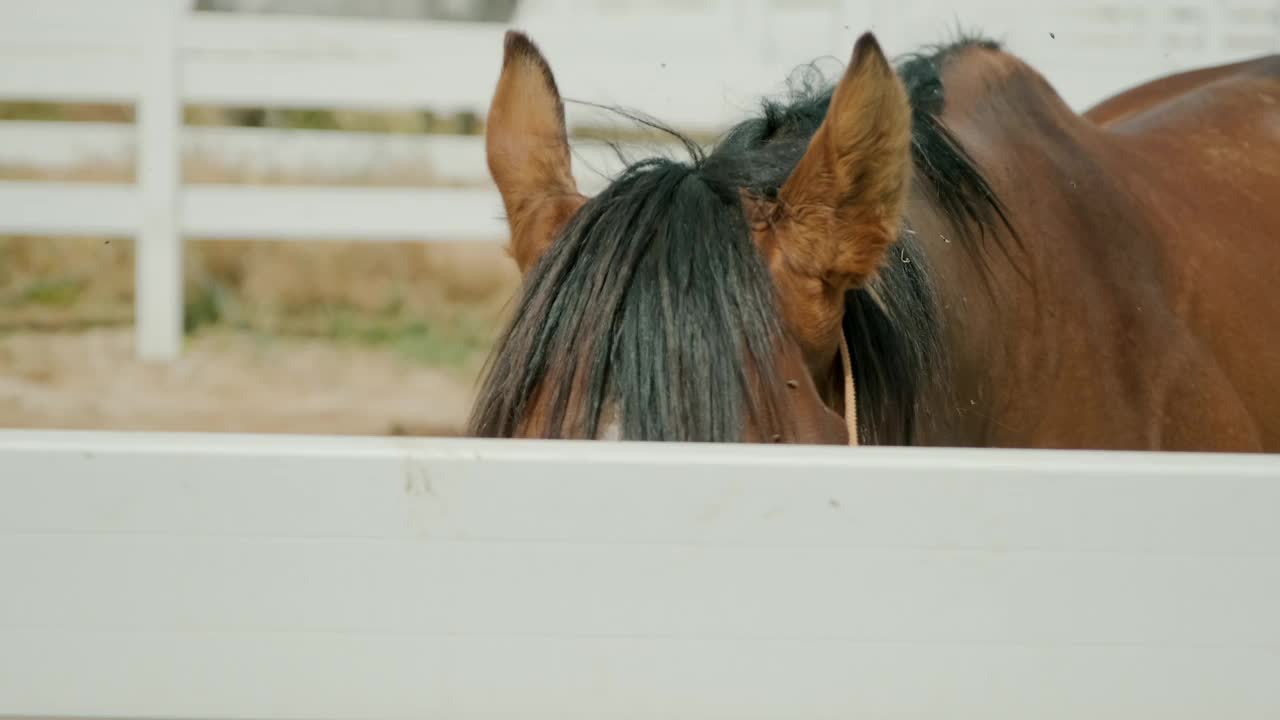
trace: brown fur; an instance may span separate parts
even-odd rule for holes
[[[558,231],[585,201],[573,177],[562,102],[553,76],[545,60],[534,44],[520,33],[508,32],[505,37],[503,67],[491,105],[486,132],[486,149],[489,168],[502,196],[511,230],[511,253],[523,273],[541,257]]]
[[[866,283],[879,268],[905,216],[921,240],[941,303],[948,369],[921,401],[918,443],[935,445],[1186,450],[1280,450],[1280,229],[1280,58],[1273,57],[1164,78],[1113,98],[1083,116],[1072,112],[1038,73],[1010,54],[976,46],[952,57],[943,72],[948,103],[941,119],[982,169],[1022,237],[986,239],[1018,252],[974,254],[945,239],[963,235],[935,208],[923,183],[913,183],[909,149],[911,119],[903,88],[869,35],[860,40],[824,123],[775,202],[751,197],[744,202],[795,342],[776,362],[791,393],[787,408],[800,430],[785,437],[753,437],[756,441],[842,442],[839,363],[835,359],[845,290]],[[583,201],[570,175],[562,107],[548,66],[528,40],[510,36],[488,131],[489,162],[511,219],[513,254],[526,273]]]
[[[996,291],[991,297],[974,291],[974,271],[953,245],[930,245],[955,357],[954,393],[930,400],[932,420],[923,439],[927,444],[1121,449],[1280,450],[1280,296],[1273,289],[1280,270],[1280,205],[1267,199],[1280,196],[1280,59],[1268,58],[1143,87],[1109,101],[1096,116],[1120,118],[1100,124],[1071,112],[1037,73],[1002,52],[974,49],[956,61],[944,76],[951,98],[944,119],[985,169],[1024,234],[1026,254],[1017,261],[1032,283],[1020,279],[1014,261],[993,263]],[[917,197],[909,210],[922,237],[935,237],[952,231]]]
[[[889,245],[897,238],[910,175],[910,109],[905,90],[873,37],[867,34],[856,43],[852,61],[835,90],[828,114],[795,170],[780,191],[778,206],[765,212],[771,221],[755,237],[777,286],[786,321],[800,343],[810,368],[829,367],[838,339],[846,292],[865,283],[879,269]]]
[[[1208,84],[1246,69],[1253,61],[1246,61],[1181,72],[1140,85],[1106,99],[1085,112],[1085,117],[1102,126],[1118,122],[1155,106],[1167,100],[1174,99]]]

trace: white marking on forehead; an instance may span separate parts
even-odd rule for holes
[[[613,403],[609,403],[602,413],[602,420],[598,432],[597,439],[605,441],[622,441],[622,432],[620,419]]]
[[[621,441],[621,425],[617,420],[612,420],[604,425],[600,432],[599,439],[606,441]]]

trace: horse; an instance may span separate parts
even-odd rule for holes
[[[1280,59],[1274,56],[1158,79],[1077,114],[1037,70],[987,38],[966,36],[889,60],[871,32],[859,37],[836,82],[803,82],[730,129],[708,150],[654,121],[683,143],[687,158],[656,156],[630,164],[592,198],[579,192],[572,172],[564,108],[551,67],[530,37],[512,29],[505,36],[502,64],[485,128],[487,166],[502,198],[521,285],[481,380],[467,430],[470,436],[547,439],[1259,452],[1280,451]]]

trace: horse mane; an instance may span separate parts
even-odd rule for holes
[[[631,164],[604,190],[586,203],[527,276],[511,321],[498,340],[468,424],[471,435],[505,437],[518,433],[520,419],[536,406],[544,412],[539,434],[544,437],[597,436],[608,411],[616,411],[623,439],[672,441],[740,439],[744,416],[763,428],[777,428],[779,398],[756,380],[772,376],[771,364],[783,335],[771,279],[751,240],[738,190],[775,198],[825,116],[834,87],[810,65],[792,83],[785,100],[764,100],[760,114],[733,127],[709,153],[675,130],[633,114],[627,116],[679,139],[688,153],[686,162],[656,157]],[[844,330],[853,355],[864,443],[907,443],[912,440],[920,398],[944,362],[939,311],[921,243],[907,220],[885,266],[869,286],[847,294]],[[966,47],[997,47],[987,40],[966,38],[908,56],[898,66],[913,110],[913,164],[935,203],[961,233],[960,242],[973,247],[998,222],[1009,225],[1003,206],[977,166],[939,119],[945,104],[941,71],[946,62]]]
[[[626,439],[731,441],[740,437],[742,416],[778,415],[769,405],[759,407],[753,377],[767,377],[781,330],[769,275],[754,246],[725,157],[703,155],[690,144],[691,163],[652,158],[630,166],[602,192],[587,201],[528,275],[511,324],[502,337],[473,412],[471,434],[504,437],[517,433],[519,419],[536,406],[544,415],[540,430],[542,437],[596,436],[611,404]],[[585,415],[571,415],[574,407],[586,408]],[[745,351],[755,370],[740,361]],[[563,381],[547,383],[549,375]]]

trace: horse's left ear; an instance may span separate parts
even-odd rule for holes
[[[828,112],[799,163],[779,191],[777,203],[770,212],[769,230],[763,247],[793,327],[810,352],[822,352],[835,347],[845,292],[866,282],[876,273],[899,229],[910,178],[911,112],[905,89],[870,32],[856,42],[851,62],[833,93]]]
[[[511,235],[511,253],[523,274],[528,272],[547,249],[565,224],[586,200],[578,191],[572,173],[562,100],[549,65],[534,43],[522,33],[510,31],[505,36],[503,66],[487,118],[486,133],[486,152],[489,169],[503,199]]]

